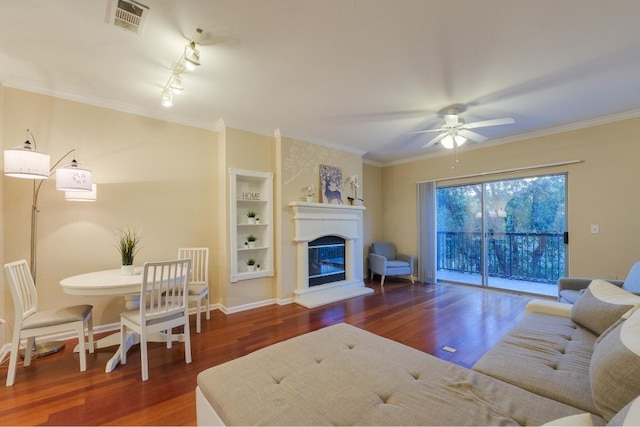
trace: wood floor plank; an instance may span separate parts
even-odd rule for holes
[[[116,347],[98,350],[95,354],[87,354],[87,372],[79,372],[78,355],[71,353],[75,343],[70,341],[60,353],[34,360],[30,367],[19,366],[14,387],[0,386],[0,425],[196,425],[194,392],[197,374],[203,370],[295,336],[341,322],[345,322],[469,368],[521,318],[529,297],[484,290],[466,286],[411,284],[403,280],[387,280],[383,289],[378,282],[366,282],[375,293],[312,309],[292,304],[282,306],[272,305],[243,312],[226,315],[218,311],[211,312],[211,321],[202,320],[202,334],[195,334],[195,316],[191,317],[193,363],[185,364],[184,346],[181,342],[169,349],[158,343],[149,344],[149,382],[140,381],[140,350],[137,345],[128,353],[127,364],[107,374],[103,371],[106,363]],[[6,361],[0,368],[0,378],[6,378],[7,365]],[[446,345],[455,348],[455,354],[442,350]]]

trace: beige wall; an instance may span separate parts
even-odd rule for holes
[[[631,265],[640,259],[640,250],[637,243],[640,239],[640,200],[636,197],[639,174],[637,163],[640,156],[640,118],[507,144],[461,152],[458,163],[454,163],[451,155],[391,166],[383,169],[383,238],[397,242],[400,252],[417,253],[416,182],[428,180],[441,180],[451,177],[574,160],[584,160],[582,164],[544,169],[511,176],[566,172],[568,176],[569,274],[610,278],[624,278]],[[590,224],[600,224],[600,234],[590,234]],[[475,178],[460,181],[479,181]]]
[[[289,203],[296,201],[307,201],[302,189],[312,184],[315,188],[315,202],[321,203],[322,199],[320,185],[319,165],[326,165],[342,168],[343,180],[356,173],[362,178],[362,155],[337,149],[322,145],[314,144],[282,136],[279,140],[280,164],[278,186],[275,191],[281,195],[280,204],[276,213],[281,219],[281,229],[277,238],[280,250],[278,299],[283,300],[291,299],[296,285],[296,248],[293,239],[293,217]],[[344,183],[342,196],[345,204],[348,197],[352,196],[350,187]],[[366,188],[363,182],[360,191]]]
[[[58,283],[62,278],[91,271],[120,267],[120,258],[114,243],[116,229],[129,226],[138,228],[142,234],[142,248],[134,261],[137,266],[146,261],[175,258],[179,246],[214,246],[218,239],[214,225],[217,221],[216,202],[216,136],[214,132],[179,125],[13,89],[5,88],[2,100],[2,137],[5,149],[21,144],[25,139],[25,130],[29,128],[36,138],[38,149],[51,155],[52,165],[70,148],[77,148],[77,160],[94,173],[94,180],[98,186],[98,201],[94,203],[64,202],[64,193],[56,191],[54,180],[44,181],[39,198],[37,285],[40,298],[40,306],[44,309],[77,303],[90,303],[94,305],[94,321],[96,325],[118,322],[125,303],[122,297],[85,297],[65,295]],[[4,222],[3,245],[5,262],[29,257],[30,216],[33,180],[3,178]],[[13,319],[13,303],[6,303],[7,310]],[[3,295],[11,300],[6,288]]]
[[[254,171],[273,173],[275,165],[274,159],[275,137],[268,136],[226,127],[225,132],[225,147],[226,165],[224,173],[225,185],[224,193],[226,199],[220,203],[225,206],[225,213],[228,219],[219,222],[219,233],[225,235],[225,250],[230,251],[230,233],[228,217],[230,206],[229,168],[233,168]],[[222,286],[226,288],[224,298],[220,300],[222,305],[229,308],[250,307],[255,304],[260,305],[273,300],[274,296],[275,278],[262,278],[230,283],[230,263],[227,255],[225,265],[219,265],[220,271],[224,273],[216,286]]]
[[[371,243],[382,239],[382,210],[383,206],[382,189],[382,167],[365,164],[363,166],[363,186],[364,190],[363,197],[366,208],[363,217],[363,241],[366,256],[368,253],[368,247]]]
[[[296,274],[290,202],[303,200],[302,188],[314,184],[319,202],[319,164],[341,167],[344,177],[358,173],[362,178],[359,192],[365,203],[363,238],[365,256],[371,241],[394,240],[400,252],[417,253],[416,182],[571,160],[585,160],[582,164],[544,169],[534,173],[568,172],[570,248],[570,274],[623,278],[632,263],[640,258],[636,245],[640,235],[636,219],[640,213],[640,202],[635,198],[640,134],[640,119],[626,121],[460,153],[459,163],[453,164],[451,155],[385,167],[363,164],[361,154],[281,136],[277,130],[272,137],[225,127],[223,123],[213,132],[8,88],[0,89],[0,141],[5,149],[22,144],[27,127],[34,133],[40,150],[51,154],[53,163],[73,146],[77,149],[77,159],[93,172],[99,190],[97,203],[72,203],[63,201],[63,194],[55,190],[53,180],[44,182],[39,200],[38,255],[38,286],[44,308],[87,302],[94,304],[96,326],[116,323],[125,304],[122,297],[76,297],[63,294],[58,282],[65,277],[90,271],[120,267],[114,233],[119,227],[132,226],[142,230],[143,246],[134,264],[174,257],[179,246],[207,246],[211,248],[212,301],[224,309],[244,308],[273,302],[286,303],[292,300]],[[274,173],[274,253],[275,277],[229,283],[229,167]],[[3,262],[29,257],[29,245],[32,181],[0,177],[2,247],[0,253]],[[2,276],[3,313],[11,322],[14,308]],[[589,234],[589,224],[600,224],[600,234]],[[345,185],[343,197],[351,196],[351,189]]]

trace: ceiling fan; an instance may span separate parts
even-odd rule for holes
[[[457,115],[461,109],[457,105],[444,109],[444,115],[445,123],[438,129],[434,129],[415,132],[413,133],[441,132],[441,133],[426,143],[423,148],[429,147],[439,142],[446,148],[449,149],[463,145],[467,140],[471,140],[475,142],[485,142],[487,138],[469,129],[509,124],[516,122],[513,118],[505,118],[467,123]]]

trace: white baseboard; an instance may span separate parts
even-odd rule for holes
[[[5,343],[0,349],[0,364],[1,364],[9,357],[10,353],[11,344],[9,343]]]

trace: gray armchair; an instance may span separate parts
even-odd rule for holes
[[[412,285],[414,282],[413,272],[414,268],[414,260],[413,256],[397,253],[394,244],[389,242],[375,242],[371,244],[369,256],[369,266],[371,273],[370,277],[372,281],[375,273],[381,275],[381,286],[384,285],[385,276],[409,275]]]
[[[573,277],[563,277],[558,279],[558,301],[560,302],[573,304],[590,284],[593,278]],[[605,280],[635,294],[640,295],[640,262],[636,262],[630,270],[625,280],[617,280],[603,279]]]

